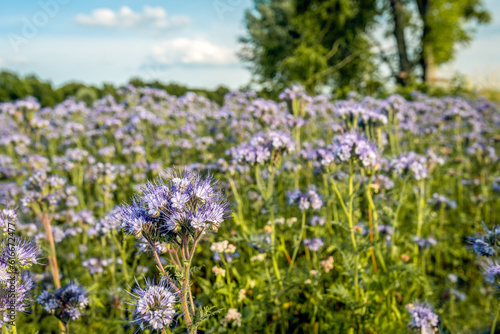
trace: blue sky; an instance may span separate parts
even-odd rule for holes
[[[106,82],[122,84],[135,75],[148,80],[174,81],[194,87],[215,87],[221,83],[235,89],[248,82],[250,75],[234,54],[238,49],[237,38],[245,33],[243,21],[244,11],[252,6],[252,0],[147,0],[107,1],[85,0],[19,0],[0,3],[0,68],[6,68],[22,74],[34,73],[44,79],[50,79],[55,85],[74,80],[95,84]],[[494,22],[488,26],[479,28],[474,42],[466,49],[460,51],[456,61],[440,70],[440,76],[449,76],[457,71],[464,73],[476,84],[498,84],[500,72],[500,0],[484,0],[493,15]]]

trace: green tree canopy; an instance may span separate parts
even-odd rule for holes
[[[368,37],[365,32],[374,26],[377,13],[376,2],[369,0],[328,0],[324,1],[314,0],[272,0],[268,1],[256,1],[255,9],[247,11],[246,16],[247,36],[241,38],[244,47],[239,57],[249,63],[256,82],[273,87],[278,90],[293,83],[300,83],[310,91],[323,86],[355,88],[359,90],[366,81],[372,80],[375,70]]]

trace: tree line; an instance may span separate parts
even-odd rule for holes
[[[467,45],[474,35],[474,27],[491,22],[491,17],[482,0],[254,0],[256,6],[246,12],[245,20],[247,33],[239,39],[244,45],[239,55],[248,65],[253,75],[253,82],[271,90],[281,89],[293,83],[300,83],[312,92],[327,88],[337,90],[353,90],[370,94],[383,90],[389,80],[404,87],[434,83],[436,68],[453,60],[459,47]]]
[[[120,100],[117,92],[120,87],[110,83],[104,83],[99,86],[86,84],[78,82],[71,82],[64,84],[59,87],[55,87],[50,81],[42,80],[34,75],[21,76],[11,71],[0,71],[0,102],[5,102],[32,96],[38,99],[42,106],[52,107],[70,97],[74,97],[78,100],[86,102],[89,106],[96,100],[109,94]],[[139,78],[132,78],[128,83],[138,87],[151,87],[166,90],[170,95],[181,96],[185,94],[189,91],[193,91],[199,95],[204,96],[222,105],[224,95],[230,91],[227,87],[220,86],[213,90],[192,88],[176,83],[164,83],[156,80],[152,81],[145,81]]]

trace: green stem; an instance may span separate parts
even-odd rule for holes
[[[400,210],[402,206],[405,192],[406,185],[407,183],[408,177],[405,177],[403,181],[402,189],[399,196],[397,208],[394,216],[393,225],[392,223],[393,231],[391,241],[391,256],[393,260],[396,253],[396,249],[395,242],[397,234],[396,235],[398,224],[398,218]]]
[[[500,302],[499,305],[498,305],[494,320],[493,321],[492,327],[491,328],[491,332],[489,333],[493,334],[495,333],[496,325],[500,312]]]
[[[279,282],[281,288],[283,287],[283,283],[281,279],[281,278],[277,261],[276,247],[276,229],[274,215],[274,206],[272,205],[270,209],[271,227],[271,251],[273,267],[275,272],[276,277]]]
[[[306,216],[306,215],[305,211],[302,211],[302,221],[301,228],[298,240],[297,241],[295,244],[294,251],[290,264],[288,272],[291,273],[289,272],[293,269],[293,265],[297,255],[300,244],[302,240],[305,228]]]
[[[426,180],[422,179],[420,180],[419,189],[418,201],[417,222],[417,237],[420,238],[421,236],[423,221],[423,217],[425,202],[425,181]],[[418,262],[419,248],[417,244],[415,244],[415,257],[414,261],[416,265]]]
[[[352,217],[349,210],[348,210],[346,205],[338,188],[336,182],[334,178],[332,178],[332,182],[334,190],[340,202],[342,208],[348,220],[350,232],[351,240],[354,249],[357,250],[357,247],[354,232],[353,226]]]

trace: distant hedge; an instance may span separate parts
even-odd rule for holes
[[[78,82],[69,82],[59,87],[54,87],[50,81],[40,80],[37,76],[33,75],[21,76],[16,73],[4,70],[0,72],[0,102],[4,102],[32,96],[38,99],[42,105],[52,107],[70,97],[75,97],[90,104],[95,100],[109,94],[117,97],[117,90],[120,88],[110,83],[104,83],[100,86],[88,85]],[[139,78],[133,78],[128,82],[137,87],[142,87],[147,86],[165,90],[170,94],[176,96],[184,95],[187,91],[192,91],[222,105],[224,95],[230,91],[228,87],[219,86],[214,90],[199,89],[191,88],[175,83],[170,83],[166,84],[158,81],[144,81]]]

